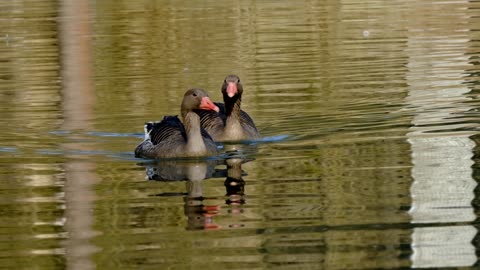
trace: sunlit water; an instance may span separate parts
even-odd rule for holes
[[[480,21],[478,1],[159,1],[99,1],[81,5],[75,1],[37,1],[8,1],[0,3],[0,202],[0,267],[7,269],[322,269],[463,268],[477,267],[479,248],[477,224],[478,202],[477,196],[479,128]],[[183,92],[192,86],[207,89],[215,102],[221,100],[220,87],[225,74],[239,74],[245,89],[242,107],[253,117],[264,139],[239,145],[219,145],[223,154],[211,160],[166,160],[157,163],[134,158],[133,150],[143,137],[143,122],[160,119],[166,114],[178,114]]]

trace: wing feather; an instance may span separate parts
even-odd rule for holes
[[[165,116],[162,121],[157,122],[153,122],[152,124],[147,123],[146,130],[153,145],[156,145],[162,142],[169,140],[178,140],[178,138],[183,138],[186,142],[186,134],[185,129],[179,118],[176,116]]]

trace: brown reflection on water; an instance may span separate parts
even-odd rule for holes
[[[149,3],[138,1],[100,1],[69,11],[77,3],[63,2],[60,16],[54,0],[0,2],[0,43],[0,122],[4,127],[0,132],[1,159],[9,181],[0,182],[0,193],[6,203],[2,232],[10,240],[0,242],[7,255],[34,254],[29,264],[47,267],[66,260],[69,268],[136,268],[140,265],[154,267],[222,269],[229,268],[311,268],[346,269],[468,265],[476,258],[472,238],[477,232],[470,224],[477,215],[473,208],[472,153],[476,145],[468,137],[475,134],[478,110],[475,91],[478,71],[478,3],[473,1],[248,1],[160,1]],[[206,88],[214,100],[219,102],[221,81],[227,73],[239,74],[246,89],[242,107],[250,113],[265,136],[289,135],[287,140],[259,144],[251,162],[227,164],[221,178],[214,174],[188,181],[145,181],[145,172],[129,154],[140,139],[132,135],[141,132],[144,121],[160,119],[165,114],[178,114],[182,93],[191,86]],[[110,138],[84,134],[99,131],[113,134]],[[66,135],[52,135],[59,129],[65,129]],[[89,155],[91,149],[108,154]],[[441,254],[431,265],[432,253]],[[188,173],[199,176],[202,170],[192,170]],[[467,69],[472,78],[464,78]]]
[[[94,101],[94,92],[92,79],[91,48],[91,38],[90,17],[91,11],[88,1],[63,1],[61,5],[61,29],[62,59],[62,85],[64,122],[62,128],[66,130],[92,130],[92,120]],[[67,155],[65,165],[65,212],[66,222],[65,227],[69,237],[65,240],[66,258],[66,265],[68,269],[95,269],[96,267],[92,260],[92,254],[98,250],[90,241],[96,233],[93,228],[96,219],[93,215],[94,203],[97,197],[92,188],[99,181],[95,172],[96,164],[85,158],[73,154]],[[66,142],[61,146],[67,152],[71,150],[78,151],[96,150],[94,145],[73,141],[82,140],[82,136],[78,135],[68,138],[74,142]]]

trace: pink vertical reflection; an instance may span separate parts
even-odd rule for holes
[[[61,66],[63,89],[63,108],[64,120],[63,129],[70,130],[80,130],[91,129],[91,123],[94,101],[94,91],[92,82],[91,55],[90,41],[91,37],[89,1],[66,0],[61,2],[60,38],[61,42]],[[94,220],[92,216],[95,196],[91,186],[97,182],[97,177],[94,172],[95,164],[87,160],[82,160],[67,155],[67,160],[65,166],[65,179],[66,229],[68,233],[68,239],[65,244],[67,269],[94,269],[95,266],[91,259],[91,255],[95,252],[96,248],[90,241],[95,232],[92,228]],[[72,142],[63,145],[67,153],[71,150],[91,150],[91,145],[79,142]]]
[[[91,31],[89,17],[89,8],[88,1],[81,1],[67,0],[61,2],[61,18],[60,27],[61,51],[63,91],[64,98],[63,103],[63,108],[65,119],[64,128],[69,129],[86,129],[90,127],[90,121],[93,110],[94,96],[91,78],[92,77],[91,62]]]

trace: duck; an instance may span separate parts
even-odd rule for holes
[[[214,103],[219,109],[219,113],[213,113],[210,111],[202,111],[198,113],[200,116],[201,125],[215,141],[222,142],[231,141],[256,140],[260,138],[260,134],[257,129],[252,118],[247,113],[241,109],[241,105],[243,90],[243,86],[240,81],[240,78],[236,75],[229,75],[225,77],[221,89],[223,97],[224,103]]]
[[[218,155],[218,149],[216,144],[210,135],[201,127],[199,114],[196,112],[211,111],[218,114],[219,108],[210,99],[207,92],[202,89],[194,88],[185,92],[181,105],[181,115],[183,122],[176,116],[165,116],[161,121],[145,123],[144,127],[145,135],[144,141],[139,144],[134,151],[135,157],[155,159],[160,158],[195,157],[212,156]]]

